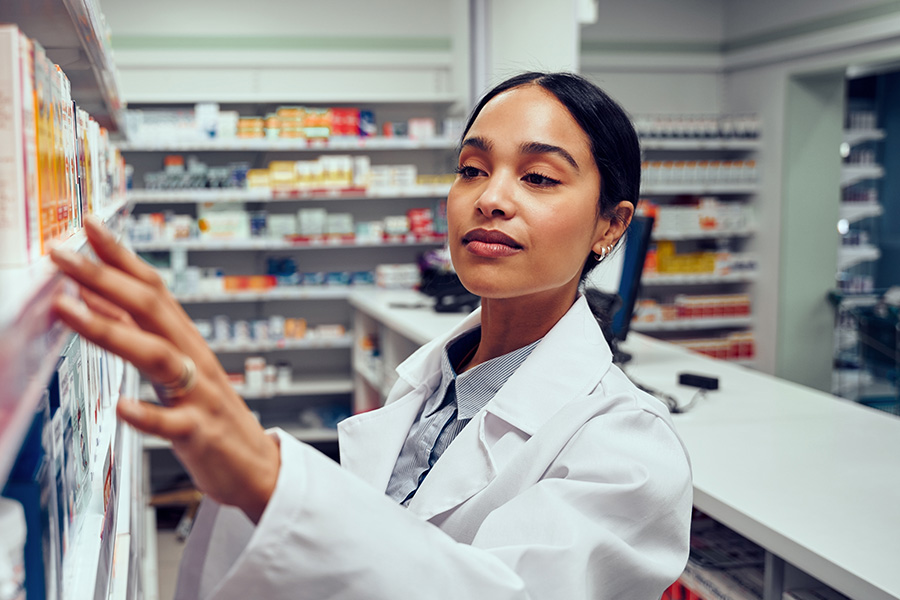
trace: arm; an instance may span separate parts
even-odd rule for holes
[[[659,418],[646,414],[617,416],[589,425],[569,445],[544,478],[496,508],[483,520],[471,545],[457,542],[439,528],[420,519],[307,446],[282,435],[282,473],[267,509],[237,559],[219,571],[220,577],[204,577],[201,569],[183,570],[179,598],[230,600],[256,596],[277,599],[328,598],[348,600],[426,597],[430,599],[567,600],[643,600],[656,597],[679,575],[686,559],[691,499],[689,469],[683,450],[671,430]],[[191,538],[186,558],[191,561],[192,546],[209,547],[202,541]],[[197,587],[201,579],[215,584]],[[628,419],[637,419],[638,431]]]

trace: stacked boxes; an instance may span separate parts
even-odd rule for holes
[[[107,132],[71,102],[71,85],[62,70],[48,59],[42,47],[28,38],[13,25],[0,25],[0,89],[9,94],[8,102],[9,114],[0,119],[0,266],[25,266],[47,252],[52,242],[65,240],[80,228],[84,214],[102,211],[124,192],[124,161],[109,141]]]

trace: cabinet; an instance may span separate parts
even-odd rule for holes
[[[138,376],[132,367],[91,345],[85,345],[52,316],[49,308],[56,294],[74,294],[73,286],[64,280],[46,256],[30,256],[27,266],[0,268],[0,434],[0,485],[12,496],[25,486],[55,503],[28,496],[26,513],[43,515],[28,521],[35,563],[26,563],[26,592],[29,598],[137,598],[142,594],[143,524],[140,455],[136,452],[137,436],[129,429],[117,426],[114,407],[120,396],[136,396]],[[100,153],[97,146],[78,155],[72,148],[89,142],[84,128],[78,138],[75,130],[88,122],[70,109],[72,101],[113,132],[118,128],[121,102],[103,18],[95,1],[52,0],[45,2],[5,2],[0,5],[0,22],[17,24],[22,33],[47,48],[46,57],[60,65],[71,88],[71,99],[66,97],[66,83],[43,96],[35,94],[35,104],[65,101],[69,116],[58,117],[65,125],[53,131],[53,137],[36,139],[43,131],[38,108],[35,131],[25,130],[12,151],[27,166],[24,173],[46,185],[47,177],[68,182],[65,193],[51,199],[43,186],[41,197],[9,195],[8,170],[0,178],[0,213],[13,206],[45,209],[50,205],[63,210],[66,234],[79,228],[82,215],[90,209],[115,232],[121,232],[126,208],[110,174],[89,170],[87,162],[110,161],[114,153]],[[59,159],[66,152],[66,164],[38,165],[38,150],[51,139],[58,143]],[[32,465],[41,469],[25,474],[12,472],[22,449],[35,459]],[[88,254],[83,232],[77,231],[61,244],[65,249]],[[54,406],[57,393],[61,405],[42,433],[31,425],[41,426],[41,406]],[[5,121],[14,120],[12,95],[20,90],[4,87]],[[42,228],[35,238],[47,242],[55,233]],[[26,75],[33,82],[36,78],[32,64]],[[4,47],[0,61],[12,62]],[[48,513],[59,518],[41,522]]]
[[[640,212],[655,216],[653,242],[646,261],[640,294],[631,328],[673,342],[681,343],[696,351],[720,358],[752,365],[755,354],[753,339],[752,286],[757,274],[757,259],[748,249],[755,230],[752,201],[758,188],[756,156],[759,146],[759,124],[755,117],[719,115],[656,115],[636,117],[635,121],[644,154]]]
[[[134,204],[133,247],[169,274],[173,292],[204,333],[240,393],[265,426],[278,426],[334,455],[337,421],[354,411],[355,385],[351,355],[356,333],[348,301],[351,294],[372,293],[377,278],[387,285],[405,285],[401,279],[417,272],[416,262],[420,253],[443,246],[445,237],[440,218],[454,165],[455,130],[439,135],[336,135],[337,117],[347,107],[336,107],[332,135],[294,138],[282,135],[254,138],[231,135],[199,136],[135,136],[121,147],[134,171],[129,198]],[[440,122],[450,104],[406,102],[364,105],[361,111],[378,118],[379,132],[386,121],[400,128],[410,116]],[[259,105],[221,105],[219,114],[258,115],[257,126],[275,115],[275,107]],[[241,222],[221,237],[195,230],[233,217]],[[164,109],[175,115],[188,113],[187,121],[200,122],[203,106]],[[169,163],[180,161],[184,181],[161,180]],[[323,111],[325,107],[283,107],[277,114]],[[239,183],[216,177],[223,168],[247,178]],[[145,122],[154,121],[154,106],[146,105],[140,118]],[[198,169],[206,174],[203,182],[187,181]],[[152,231],[163,222],[169,235]],[[261,386],[256,370],[264,363]],[[147,441],[150,447],[166,446],[158,441]]]

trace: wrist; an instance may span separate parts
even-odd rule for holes
[[[281,461],[280,444],[277,435],[264,434],[258,449],[255,473],[247,487],[247,494],[241,508],[254,524],[258,524],[276,488],[280,471]]]

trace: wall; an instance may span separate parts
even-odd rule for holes
[[[723,37],[723,9],[721,0],[684,0],[676,3],[663,0],[617,0],[600,2],[597,22],[581,29],[581,72],[620,102],[630,113],[715,113],[721,110],[722,61],[720,50]]]
[[[803,189],[791,182],[787,168],[798,156],[786,136],[791,124],[788,114],[790,81],[817,74],[840,73],[869,64],[894,61],[900,58],[900,2],[840,4],[856,7],[837,12],[836,3],[791,2],[791,27],[778,27],[770,11],[777,11],[775,2],[765,2],[755,14],[756,21],[737,3],[726,3],[725,32],[754,32],[754,39],[727,39],[723,48],[724,106],[733,111],[756,111],[763,119],[764,134],[760,153],[763,176],[758,205],[759,230],[750,247],[759,254],[762,274],[754,288],[759,369],[823,390],[830,390],[831,343],[824,343],[818,334],[806,336],[799,333],[830,331],[833,326],[823,292],[833,287],[837,261],[831,248],[837,229],[824,223],[815,231],[808,230],[792,211]],[[821,208],[830,215],[839,199],[838,174],[821,172],[811,186],[830,180],[831,192],[821,198]],[[835,164],[837,149],[833,144],[807,145],[804,158],[822,165]],[[823,296],[817,306],[790,284],[796,273],[803,273],[807,291],[814,290]],[[794,244],[822,245],[822,252],[809,254]],[[830,80],[836,94],[843,89],[842,76]],[[806,21],[798,20],[803,7]]]
[[[138,2],[134,0],[103,0],[102,7],[113,33],[113,42],[124,96],[129,102],[166,101],[296,101],[299,97],[311,102],[416,99],[424,101],[455,99],[460,86],[454,41],[461,20],[466,19],[458,10],[466,2],[434,0],[392,0],[390,5],[359,0],[332,0],[328,2],[285,2],[281,0],[257,0],[250,5],[244,0],[211,0]]]

